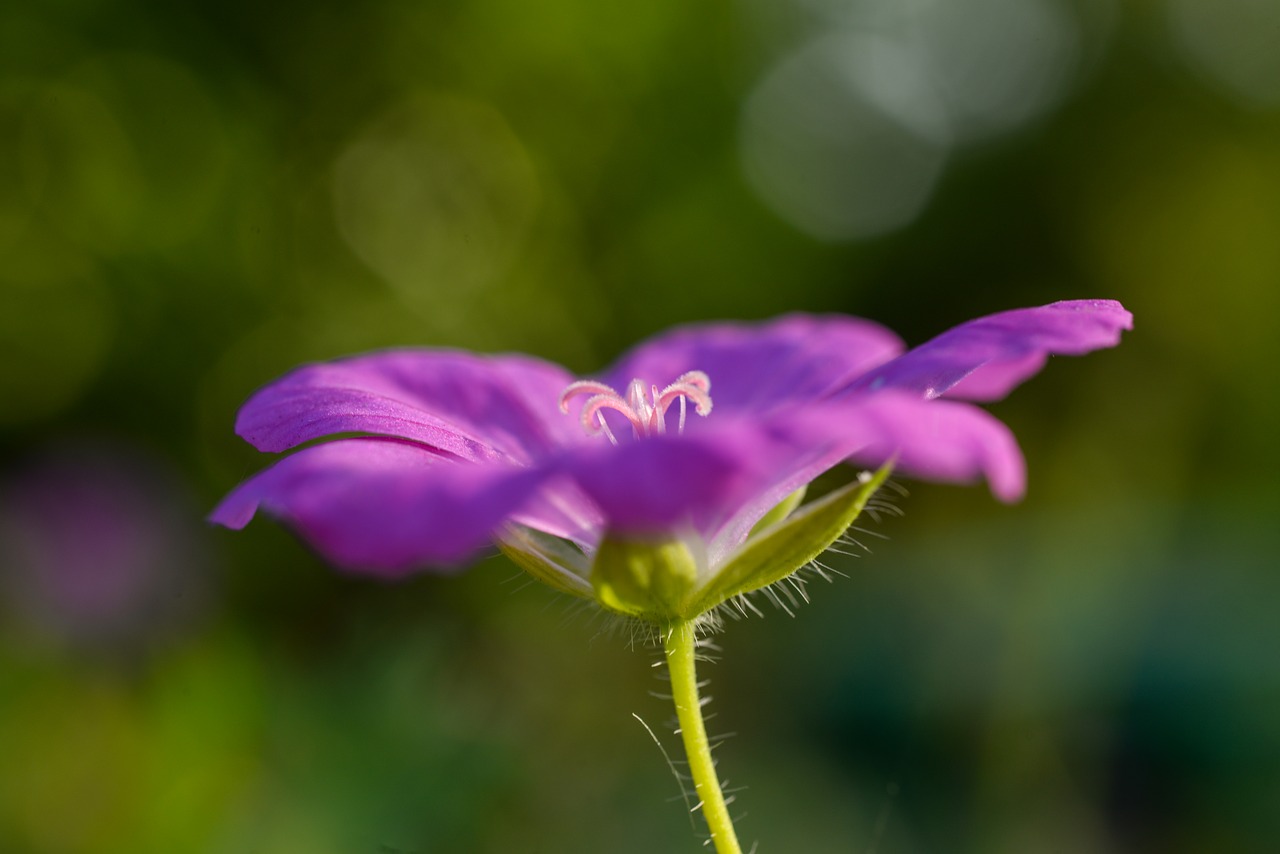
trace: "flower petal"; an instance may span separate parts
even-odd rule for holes
[[[380,438],[352,438],[309,447],[283,459],[234,489],[212,513],[209,520],[236,530],[245,526],[259,508],[285,522],[328,560],[345,568],[396,577],[426,565],[453,565],[467,559],[491,541],[493,532],[535,491],[545,474],[501,463],[479,464],[458,461],[408,441]]]
[[[598,544],[603,527],[603,521],[597,506],[572,480],[562,477],[555,477],[541,487],[512,517],[512,521],[552,536],[573,541],[581,547],[591,549]]]
[[[236,432],[260,450],[277,453],[319,437],[350,431],[408,438],[468,460],[507,458],[524,464],[565,443],[578,440],[580,431],[556,410],[560,391],[574,378],[559,366],[529,357],[512,355],[486,357],[454,351],[398,350],[299,368],[256,392],[241,409],[236,422]]]
[[[707,532],[709,564],[716,566],[735,552],[748,537],[757,524],[782,501],[807,485],[824,472],[839,464],[847,455],[842,449],[843,435],[823,437],[807,433],[795,434],[796,423],[792,423],[780,447],[791,448],[791,453],[779,457],[772,471],[762,479],[761,487],[739,505],[722,514],[719,526]]]
[[[955,398],[984,401],[1000,399],[1020,383],[1041,370],[1049,354],[1078,355],[1117,344],[1122,330],[1132,329],[1132,315],[1117,302],[1110,300],[1062,301],[1041,307],[1007,311],[963,323],[856,380],[851,389],[858,391],[891,388],[913,391],[931,399],[945,394]]]
[[[741,507],[759,496],[813,455],[814,450],[799,443],[778,420],[723,417],[709,420],[705,429],[680,435],[670,434],[614,445],[603,442],[577,448],[558,462],[559,469],[569,474],[600,509],[607,530],[632,535],[664,535],[694,532],[704,535],[717,529]]]
[[[876,467],[892,459],[898,473],[934,480],[965,482],[985,476],[997,498],[1014,501],[1023,493],[1025,476],[1021,454],[1009,429],[985,411],[966,403],[926,400],[898,391],[815,404],[769,418],[710,418],[705,429],[678,436],[668,435],[614,445],[581,446],[557,462],[555,467],[569,474],[600,510],[605,528],[627,534],[657,536],[697,532],[708,545],[706,559],[713,568],[742,543],[759,518],[790,492],[843,460]]]
[[[1011,431],[996,418],[972,404],[940,400],[925,400],[906,393],[892,391],[843,399],[803,413],[794,429],[814,443],[840,442],[840,452],[852,462],[875,467],[894,460],[894,472],[943,482],[967,482],[984,476],[996,497],[1009,503],[1020,498],[1025,490],[1025,468],[1023,458]]]
[[[746,540],[753,526],[783,497],[843,461],[874,468],[892,460],[895,474],[949,482],[968,482],[985,476],[995,496],[1008,503],[1021,497],[1025,487],[1024,460],[1012,434],[1005,425],[981,409],[965,403],[922,399],[906,392],[888,392],[847,396],[799,410],[772,431],[776,445],[794,449],[790,456],[775,455],[780,464],[765,478],[759,493],[746,500],[709,535],[708,557],[713,566],[730,556]]]
[[[815,400],[903,352],[902,342],[894,333],[873,322],[845,316],[818,316],[793,314],[762,324],[720,323],[680,327],[638,345],[605,373],[604,381],[620,391],[635,377],[661,388],[687,372],[697,370],[708,374],[716,413],[744,412],[762,414],[800,402]]]

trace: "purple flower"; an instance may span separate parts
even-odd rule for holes
[[[996,497],[1015,501],[1024,490],[1023,460],[1006,426],[969,402],[996,400],[1041,368],[1049,354],[1076,355],[1117,344],[1122,330],[1132,328],[1132,315],[1115,302],[1094,299],[1005,312],[965,323],[906,353],[899,338],[880,325],[851,317],[792,315],[757,325],[728,323],[681,327],[642,343],[592,380],[581,381],[557,365],[520,355],[485,356],[444,350],[395,350],[300,368],[255,393],[238,414],[236,432],[263,452],[281,452],[317,440],[240,485],[214,510],[212,521],[241,529],[259,508],[281,519],[330,561],[347,568],[396,577],[419,568],[458,565],[493,541],[516,550],[530,549],[562,573],[555,586],[591,597],[591,562],[606,539],[681,543],[692,556],[695,587],[715,575],[739,552],[765,515],[824,471],[841,462],[876,467],[892,460],[895,472],[933,480],[960,482],[985,477]]]

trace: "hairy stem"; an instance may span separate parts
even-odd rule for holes
[[[682,621],[671,624],[663,634],[663,642],[670,673],[671,688],[687,758],[704,818],[708,826],[717,854],[742,854],[715,768],[703,718],[695,668],[696,634],[692,622]]]

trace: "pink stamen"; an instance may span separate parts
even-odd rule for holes
[[[584,405],[580,417],[580,422],[584,430],[590,435],[595,435],[603,430],[607,430],[602,410],[613,409],[619,412],[630,421],[634,430],[643,430],[643,425],[632,408],[615,393],[599,393],[588,399]],[[598,416],[599,426],[594,421]]]
[[[594,381],[586,380],[572,383],[564,389],[559,400],[559,410],[566,415],[569,411],[568,402],[571,398],[582,394],[595,395],[608,395],[617,396],[615,391],[605,384]]]
[[[666,433],[665,416],[668,408],[678,401],[680,408],[678,431],[682,433],[685,425],[687,401],[692,401],[696,413],[704,417],[711,412],[710,379],[703,371],[689,371],[660,391],[656,385],[650,385],[647,395],[644,384],[640,379],[633,379],[628,385],[625,398],[612,388],[600,382],[588,380],[573,382],[563,391],[559,400],[559,409],[567,414],[570,399],[580,395],[589,395],[580,413],[580,422],[585,432],[592,436],[603,432],[616,445],[616,439],[606,423],[603,411],[612,409],[620,413],[630,423],[635,438]]]
[[[599,431],[603,432],[611,443],[616,446],[618,442],[615,436],[609,426],[603,414],[598,412],[596,417],[599,425]]]
[[[676,380],[672,385],[685,384],[692,385],[700,389],[704,392],[709,392],[711,383],[707,374],[701,371],[696,370],[687,372]]]

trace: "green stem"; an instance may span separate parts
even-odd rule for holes
[[[670,677],[673,698],[689,765],[702,811],[718,854],[742,854],[715,769],[703,719],[695,669],[696,635],[692,622],[682,621],[670,625],[663,636]]]

